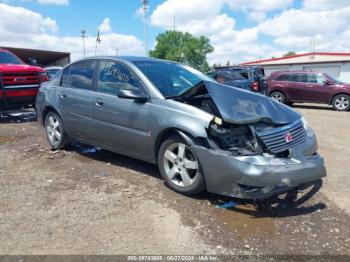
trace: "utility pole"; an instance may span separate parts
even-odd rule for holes
[[[85,59],[86,56],[85,49],[85,45],[86,31],[87,30],[83,29],[81,30],[81,34],[83,45],[83,53]]]
[[[144,15],[144,39],[145,51],[145,55],[148,56],[148,38],[147,17],[147,12],[149,8],[149,0],[141,0],[142,4],[143,11]]]

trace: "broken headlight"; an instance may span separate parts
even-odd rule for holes
[[[208,138],[212,141],[221,149],[226,151],[230,151],[233,155],[237,156],[244,155],[257,155],[260,151],[256,138],[253,134],[251,128],[247,125],[231,125],[226,124],[220,125],[220,121],[215,121],[209,126],[208,133]]]

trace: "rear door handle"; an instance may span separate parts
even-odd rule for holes
[[[102,107],[104,104],[103,100],[101,99],[96,99],[95,103],[97,107]]]

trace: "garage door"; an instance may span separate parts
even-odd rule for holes
[[[323,72],[321,73],[326,73],[334,77],[339,77],[340,73],[340,65],[338,66],[330,66],[324,65],[326,66],[304,66],[303,69],[310,69],[314,71]]]

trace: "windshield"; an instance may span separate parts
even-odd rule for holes
[[[343,82],[336,78],[328,74],[325,74],[327,78],[333,82],[333,83],[338,84],[342,84]]]
[[[55,74],[61,69],[46,69],[46,71],[50,79],[54,76],[55,76]]]
[[[19,58],[12,54],[7,52],[0,52],[0,64],[23,64],[23,63]]]
[[[156,87],[162,94],[163,96],[167,98],[179,96],[203,80],[213,82],[213,79],[194,69],[188,66],[166,61],[137,61],[133,62],[143,73]]]

